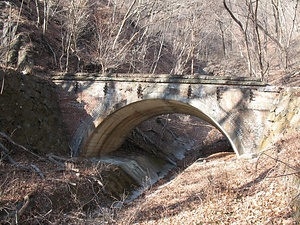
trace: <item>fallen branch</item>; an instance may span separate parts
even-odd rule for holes
[[[73,168],[73,166],[75,163],[76,159],[68,158],[63,157],[54,155],[51,153],[49,154],[47,154],[47,159],[51,162],[57,165],[61,168],[60,171],[72,171],[77,173],[79,170],[75,168]]]
[[[265,153],[263,154],[277,162],[279,162],[283,164],[288,167],[288,168],[293,170],[299,172],[297,167],[295,167],[286,162],[283,161],[268,154]]]
[[[0,137],[4,139],[16,147],[29,153],[40,159],[44,159],[43,160],[45,159],[41,157],[33,152],[29,150],[23,146],[18,144],[15,142],[8,136],[5,133],[1,132],[0,133]]]
[[[294,175],[299,176],[300,172],[300,171],[298,171],[294,172],[285,174],[275,175],[277,176],[271,176],[267,178],[276,178],[290,176]]]
[[[0,148],[1,152],[3,152],[2,160],[3,159],[7,159],[9,162],[10,163],[17,167],[20,167],[21,165],[12,159],[13,158],[9,155],[10,153],[10,152],[0,141]]]
[[[7,159],[9,163],[13,165],[15,167],[24,170],[32,172],[37,172],[41,178],[44,178],[44,176],[39,169],[39,168],[32,164],[31,167],[25,166],[19,163],[14,160],[13,159],[9,154],[10,154],[10,152],[0,141],[0,151],[4,153],[3,154],[2,159]]]
[[[53,159],[65,162],[75,162],[76,160],[76,158],[67,158],[55,155],[51,153],[49,154],[47,154],[47,156],[53,158]]]
[[[61,167],[65,168],[65,164],[58,161],[54,158],[53,159],[53,155],[52,154],[48,154],[47,157],[48,161],[49,161],[59,166],[60,167]]]
[[[39,176],[44,179],[45,177],[43,173],[42,173],[38,167],[33,164],[29,165],[32,166],[30,167],[34,169],[33,170],[37,173],[38,173]]]
[[[12,140],[9,136],[2,132],[0,132],[0,140],[2,139],[15,147],[24,151],[38,158],[39,160],[48,161],[57,165],[62,168],[60,170],[64,171],[69,170],[74,172],[78,172],[78,170],[73,168],[68,168],[67,162],[75,162],[76,159],[72,158],[67,158],[51,154],[47,154],[47,158],[42,157],[36,154],[23,146],[18,144]],[[3,153],[2,159],[6,159],[10,162],[9,163],[18,168],[29,171],[37,173],[40,177],[44,179],[45,177],[44,175],[38,167],[33,164],[29,166],[25,166],[17,162],[9,155],[12,152],[9,150],[0,142],[0,152],[4,152]]]

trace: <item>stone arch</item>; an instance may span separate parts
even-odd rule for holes
[[[185,114],[197,117],[211,124],[224,134],[229,141],[234,151],[238,156],[240,154],[237,143],[233,141],[227,130],[218,122],[218,118],[214,118],[211,114],[212,109],[200,102],[201,101],[194,100],[183,102],[179,100],[165,99],[145,99],[128,104],[114,111],[105,118],[100,119],[100,123],[98,120],[98,124],[91,133],[85,143],[82,143],[83,148],[82,149],[80,155],[84,157],[97,157],[105,155],[118,149],[122,145],[126,138],[134,128],[142,122],[153,117],[164,114],[176,113]]]

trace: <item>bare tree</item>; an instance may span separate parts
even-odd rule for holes
[[[153,13],[156,1],[150,1],[134,0],[129,2],[124,0],[118,3],[118,5],[114,4],[112,9],[99,5],[94,13],[95,17],[95,40],[97,52],[95,58],[96,64],[100,64],[103,72],[120,69],[126,64],[127,69],[133,71],[146,72],[144,69],[155,71],[156,68],[155,61],[159,56],[153,56],[153,62],[148,62],[149,49],[153,43],[153,30],[151,26],[155,25],[153,18]]]
[[[230,15],[231,17],[238,26],[244,38],[245,45],[246,49],[247,60],[248,64],[248,70],[251,77],[252,73],[252,63],[251,59],[249,43],[248,36],[247,31],[248,33],[249,19],[249,13],[250,13],[249,11],[247,17],[246,15],[246,20],[244,26],[242,23],[240,19],[236,17],[232,11],[228,6],[226,2],[226,0],[223,0],[223,3],[225,8]]]
[[[58,54],[61,69],[67,71],[83,61],[101,65],[102,72],[112,69],[117,69],[121,71],[156,73],[161,71],[179,74],[204,72],[200,67],[208,65],[210,71],[216,71],[216,74],[229,74],[236,65],[248,68],[249,75],[264,78],[271,67],[281,60],[280,65],[286,69],[293,61],[291,46],[296,45],[296,38],[299,33],[297,29],[299,12],[299,0],[245,0],[241,1],[231,0],[212,0],[208,2],[204,0],[179,1],[173,0],[160,1],[156,0],[109,0],[105,1],[87,0],[72,0],[67,2],[59,0],[31,0],[31,10],[35,10],[37,15],[37,23],[44,34],[47,32],[49,21],[53,17],[59,17],[61,24],[61,48]],[[7,30],[13,34],[13,30],[6,29],[8,22],[4,21],[5,25],[2,33],[1,52],[5,51],[3,45],[8,39]],[[166,69],[162,69],[166,64],[171,65]],[[215,66],[216,70],[210,69]]]
[[[70,56],[75,56],[77,59],[77,63],[79,63],[81,59],[79,54],[78,43],[81,37],[88,25],[90,20],[90,12],[91,6],[88,0],[73,0],[66,2],[62,2],[64,11],[62,17],[62,53],[60,59],[60,65],[62,70],[69,71]]]
[[[9,8],[6,12],[7,16],[5,17],[7,18],[2,21],[1,39],[0,44],[0,55],[1,57],[0,62],[5,65],[6,68],[9,64],[15,64],[17,63],[17,59],[18,43],[18,36],[17,34],[19,26],[21,15],[22,9],[23,11],[23,6],[24,0],[22,0],[19,10],[20,11],[17,11],[12,7],[12,3],[8,2],[5,1],[1,3],[3,8]]]
[[[40,1],[38,0],[34,0],[36,13],[37,15],[37,19],[36,23],[37,27],[42,27],[43,35],[46,32],[48,24],[50,18],[55,16],[56,13],[58,8],[61,4],[60,3],[61,0],[44,0]]]
[[[228,12],[233,20],[238,25],[244,36],[244,41],[247,48],[249,69],[255,74],[259,69],[262,80],[270,66],[268,58],[272,57],[274,61],[275,56],[281,59],[281,64],[284,69],[288,69],[291,58],[289,55],[291,50],[290,46],[298,33],[296,29],[298,14],[299,1],[268,0],[260,1],[259,0],[239,2],[240,6],[244,4],[244,15],[242,10],[237,10],[235,14],[232,8],[228,7],[228,3],[237,9],[238,7],[238,3],[233,3],[227,0],[223,0],[224,7]],[[278,50],[278,53],[271,50],[275,48]],[[273,53],[272,56],[268,55],[269,51]],[[269,16],[273,14],[273,18]],[[257,70],[255,67],[257,64]]]
[[[54,17],[57,12],[59,7],[61,4],[61,0],[43,0],[43,24],[42,29],[44,34],[45,34],[48,26],[49,20]]]
[[[289,56],[288,56],[290,44],[293,37],[293,32],[294,34],[297,21],[297,17],[299,2],[299,0],[293,1],[272,0],[272,3],[275,26],[275,35],[273,35],[262,25],[258,27],[270,38],[274,41],[280,50],[284,57],[283,58],[284,68],[286,69],[288,66]]]
[[[41,21],[40,23],[41,19],[40,10],[39,1],[37,0],[35,0],[36,11],[37,15],[37,26],[40,26]]]

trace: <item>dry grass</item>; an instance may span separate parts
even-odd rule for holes
[[[298,135],[281,140],[278,144],[255,159],[238,159],[233,155],[217,155],[213,158],[211,157],[204,161],[196,162],[190,167],[165,186],[155,188],[143,197],[134,202],[125,209],[119,216],[118,224],[168,224],[172,225],[179,224],[298,224],[299,214],[299,177],[300,155],[300,146]]]
[[[97,166],[88,161],[71,159],[66,161],[62,160],[56,160],[56,163],[50,162],[45,156],[42,160],[21,152],[11,155],[18,164],[26,165],[29,169],[31,165],[35,165],[41,173],[37,173],[13,166],[4,161],[0,160],[0,224],[64,224],[68,223],[77,224],[85,218],[89,211],[111,204],[112,199],[104,194],[103,189],[104,183],[101,176],[112,170],[104,165]]]
[[[45,161],[41,161],[32,156],[24,154],[13,154],[14,159],[27,165],[34,164],[44,173],[44,178],[40,177],[38,173],[17,169],[3,161],[0,161],[0,222],[4,224],[143,224],[165,224],[169,225],[184,224],[299,224],[300,214],[300,199],[299,194],[300,149],[299,134],[294,135],[280,140],[271,148],[254,159],[247,159],[237,158],[233,153],[218,153],[210,156],[204,160],[199,160],[182,172],[178,172],[173,180],[167,184],[154,186],[138,199],[124,206],[123,202],[126,195],[111,199],[111,193],[105,193],[105,186],[112,184],[109,174],[117,170],[108,166],[98,167],[87,161],[65,161],[63,171],[58,165]],[[21,213],[17,217],[16,213]]]

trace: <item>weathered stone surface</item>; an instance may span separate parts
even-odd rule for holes
[[[300,99],[300,88],[287,88],[282,90],[281,94],[276,98],[274,102],[276,103],[268,118],[266,125],[265,133],[259,149],[262,150],[266,148],[276,142],[283,134],[287,135],[293,132],[299,132],[300,128],[300,115],[299,111]]]
[[[68,123],[70,128],[76,124],[77,130],[71,129],[73,139],[71,146],[75,154],[87,157],[103,156],[117,149],[134,128],[143,121],[162,114],[177,113],[186,114],[198,117],[218,128],[229,140],[234,151],[239,155],[256,152],[262,139],[266,121],[270,110],[274,108],[274,100],[280,92],[280,88],[267,86],[258,80],[247,78],[239,78],[200,76],[181,76],[163,75],[131,74],[53,74],[53,81],[68,95],[73,96],[71,101],[62,96],[61,100],[74,108],[73,113],[69,117]],[[89,116],[80,116],[80,110],[85,111]],[[63,112],[69,113],[71,109],[67,109]],[[283,111],[274,113],[282,113]]]

